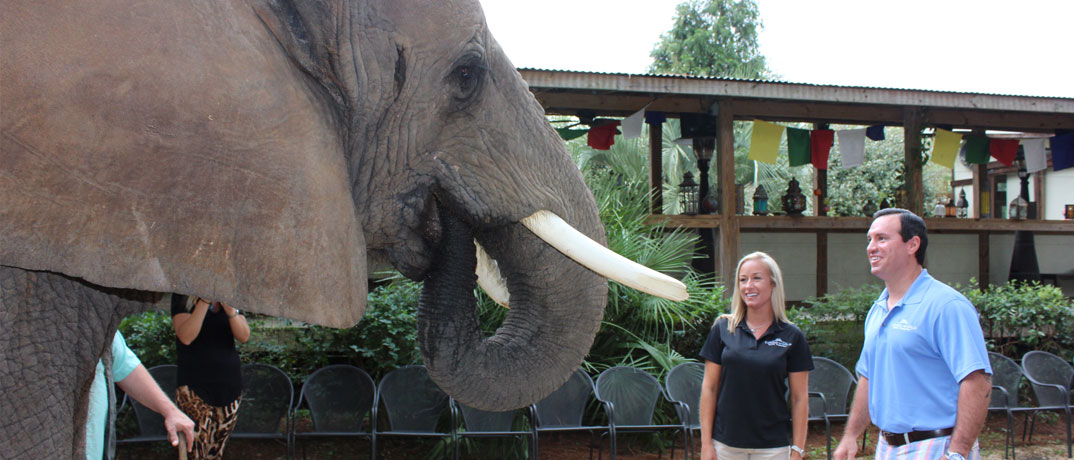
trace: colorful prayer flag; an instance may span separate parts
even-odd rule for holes
[[[843,130],[838,131],[839,150],[843,168],[851,168],[856,167],[862,164],[864,160],[864,142],[866,134],[866,128],[861,129]]]
[[[826,170],[827,168],[830,151],[834,141],[834,131],[826,129],[816,130],[811,131],[811,161],[815,168],[819,170]]]
[[[936,130],[930,161],[939,165],[952,169],[959,150],[962,135],[938,128]]]
[[[866,135],[869,139],[876,141],[881,141],[885,139],[884,129],[883,131],[884,125],[875,125],[867,128]]]
[[[599,126],[593,127],[589,130],[589,134],[587,140],[587,145],[597,150],[609,150],[614,143],[614,136],[619,133],[617,128],[620,123],[619,121],[614,121]]]
[[[622,120],[623,136],[624,139],[632,139],[640,137],[644,114],[645,114],[645,108],[642,109],[627,117]]]
[[[786,127],[787,139],[787,145],[789,161],[789,166],[794,167],[809,164],[811,160],[810,145],[810,130],[806,129],[794,128]]]
[[[1027,172],[1034,173],[1046,169],[1047,165],[1045,147],[1046,138],[1034,138],[1030,139],[1023,139],[1022,142],[1026,164]]]
[[[1052,152],[1052,162],[1054,171],[1058,171],[1072,167],[1074,167],[1074,133],[1070,133],[1055,136],[1050,139],[1050,143]]]
[[[1016,156],[1019,144],[1018,139],[990,139],[989,148],[990,155],[995,158],[1003,164],[1007,166],[1011,166]]]
[[[983,135],[970,135],[965,137],[965,144],[964,149],[967,163],[976,164],[987,164],[989,160],[989,139]]]
[[[776,164],[784,126],[759,120],[754,121],[749,154],[748,159],[772,164]]]

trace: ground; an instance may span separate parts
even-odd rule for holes
[[[1017,458],[1021,460],[1049,460],[1066,458],[1065,427],[1061,415],[1045,413],[1039,416],[1034,431],[1032,442],[1021,442],[1022,418],[1016,418],[1015,426]],[[541,436],[539,458],[547,460],[581,460],[590,458],[588,434],[581,433]],[[363,459],[368,458],[370,444],[366,440],[344,439],[340,440],[321,440],[305,443],[305,458],[322,460]],[[272,460],[286,458],[286,444],[281,440],[243,440],[230,440],[225,455],[226,459]],[[418,460],[426,458],[440,446],[436,441],[401,439],[378,440],[378,458],[386,460]],[[1007,422],[1003,414],[991,414],[979,442],[982,448],[982,460],[1004,460],[1004,436]],[[669,452],[660,453],[650,438],[636,435],[620,439],[618,457],[622,460],[654,460],[669,457]],[[177,454],[164,445],[150,446],[118,446],[117,459],[175,459]],[[812,424],[807,445],[807,459],[826,460],[824,424]],[[496,440],[477,440],[476,448],[485,447],[480,451],[472,451],[460,457],[469,459],[500,459],[505,455],[496,449]],[[871,459],[877,431],[873,428],[869,430],[867,449],[859,454],[860,459]],[[843,424],[833,424],[833,433],[841,434]],[[681,446],[677,444],[675,458],[683,458]],[[303,452],[300,447],[296,453],[296,458],[302,458]],[[603,454],[607,459],[607,442]]]

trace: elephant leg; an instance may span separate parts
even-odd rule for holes
[[[0,265],[0,389],[0,439],[4,440],[0,449],[0,457],[7,459],[83,458],[88,393],[98,362],[123,316],[135,310],[138,302],[126,302],[133,297],[130,291],[107,289],[53,272],[31,271]]]

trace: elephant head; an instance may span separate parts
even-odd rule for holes
[[[58,272],[103,286],[190,294],[229,301],[248,310],[338,327],[355,325],[364,311],[368,272],[388,264],[425,284],[418,328],[426,363],[438,384],[461,401],[487,410],[523,407],[555,389],[583,359],[598,328],[606,298],[605,276],[568,258],[525,226],[528,215],[551,216],[598,243],[604,239],[594,199],[527,86],[490,34],[476,0],[295,1],[291,0],[199,1],[183,4],[105,0],[75,6],[63,1],[15,0],[3,3],[0,122],[0,265]],[[511,311],[494,337],[482,337],[474,314],[475,241],[494,259],[510,296]],[[579,253],[592,253],[594,243],[582,243]]]

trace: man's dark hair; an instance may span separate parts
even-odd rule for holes
[[[900,233],[903,242],[907,241],[913,237],[918,236],[920,240],[920,246],[915,254],[917,262],[923,266],[924,264],[928,240],[926,225],[922,218],[908,210],[899,208],[887,208],[877,211],[873,216],[874,220],[880,217],[888,215],[898,214],[901,226]]]

